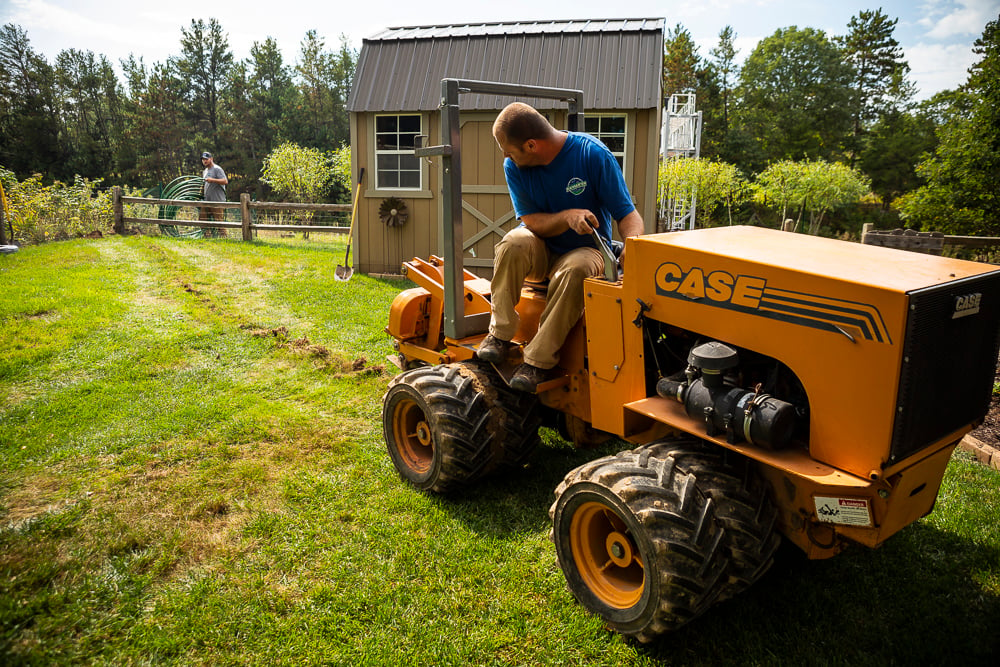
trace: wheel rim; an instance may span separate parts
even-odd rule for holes
[[[425,473],[430,469],[433,457],[433,441],[432,430],[424,412],[414,400],[404,399],[398,404],[394,413],[393,429],[398,452],[404,464],[416,473]]]
[[[614,608],[625,609],[632,607],[641,599],[645,586],[645,569],[638,549],[627,525],[613,508],[601,503],[591,501],[581,505],[573,515],[570,528],[570,545],[577,569],[588,588],[604,603]]]

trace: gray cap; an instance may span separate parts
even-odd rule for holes
[[[200,155],[202,159],[208,159],[212,158],[212,154],[208,152],[204,152]]]

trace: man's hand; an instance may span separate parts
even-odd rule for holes
[[[568,227],[581,235],[589,235],[600,226],[596,217],[590,210],[584,209],[567,209],[564,213]]]

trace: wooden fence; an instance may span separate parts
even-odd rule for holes
[[[1000,237],[989,237],[946,235],[939,232],[920,232],[910,229],[875,230],[870,222],[863,226],[862,243],[872,245],[895,248],[930,254],[941,255],[945,246],[951,246],[965,248],[986,248],[994,246],[1000,246]]]
[[[259,224],[254,222],[254,212],[325,213],[350,213],[353,207],[348,204],[311,204],[251,201],[248,193],[242,193],[239,202],[173,200],[123,196],[120,187],[114,186],[113,194],[114,231],[123,235],[127,224],[150,224],[221,229],[238,229],[242,231],[242,240],[251,241],[256,231],[319,232],[346,234],[350,229],[346,226],[277,224]],[[204,220],[178,220],[124,216],[124,204],[139,204],[156,206],[203,207],[240,210],[240,222]]]

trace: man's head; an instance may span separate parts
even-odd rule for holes
[[[201,155],[201,159],[203,163],[203,165],[207,166],[211,166],[213,163],[213,157],[211,153],[207,152],[203,152]]]
[[[493,134],[504,156],[511,159],[518,167],[534,166],[548,164],[562,146],[564,135],[555,129],[542,114],[529,105],[516,102],[504,107],[493,124]]]

